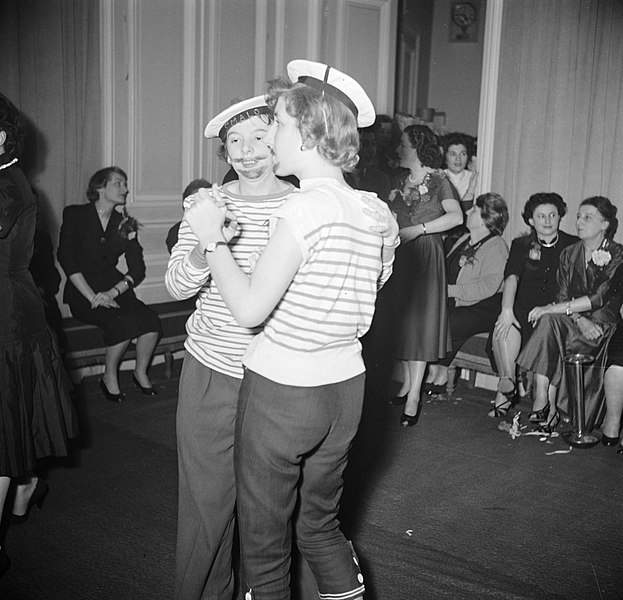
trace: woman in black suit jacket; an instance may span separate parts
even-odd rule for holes
[[[87,191],[88,204],[67,206],[64,211],[57,258],[67,277],[63,300],[69,305],[74,317],[83,322],[94,324],[101,328],[107,348],[104,375],[99,385],[107,399],[120,403],[125,397],[120,389],[117,376],[119,364],[132,339],[136,339],[136,364],[133,376],[134,384],[146,395],[156,395],[147,373],[147,369],[160,334],[160,324],[157,314],[136,298],[132,289],[146,277],[142,249],[138,241],[136,220],[115,209],[125,206],[127,194],[127,175],[119,167],[107,167],[96,172],[90,179]],[[117,263],[123,254],[128,268],[126,275],[117,269]]]
[[[518,366],[535,373],[535,393],[533,413],[542,413],[543,429],[550,432],[558,423],[558,409],[565,413],[569,412],[569,401],[566,393],[559,393],[556,403],[555,392],[566,385],[563,369],[564,357],[570,353],[591,354],[595,360],[585,369],[585,430],[590,431],[597,422],[603,397],[603,374],[606,363],[608,343],[621,319],[620,311],[623,300],[623,286],[618,268],[623,262],[623,246],[612,240],[617,228],[617,209],[607,198],[598,196],[584,200],[579,207],[576,224],[580,241],[562,250],[557,277],[558,282],[557,303],[533,308],[527,317],[536,328],[517,359]],[[553,387],[548,396],[548,383]],[[544,379],[540,385],[538,378]]]

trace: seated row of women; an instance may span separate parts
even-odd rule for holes
[[[500,376],[496,398],[490,417],[505,417],[519,391],[525,393],[526,385],[519,385],[516,373],[534,374],[534,404],[529,419],[549,432],[556,427],[561,415],[571,417],[563,372],[564,357],[570,353],[588,353],[596,358],[586,372],[587,395],[585,425],[591,429],[603,419],[603,374],[608,361],[607,345],[621,316],[621,271],[617,270],[623,259],[623,248],[612,240],[617,228],[616,209],[606,197],[593,197],[581,202],[576,221],[577,238],[558,229],[567,206],[557,193],[534,194],[525,205],[522,217],[531,230],[513,241],[510,253],[501,235],[509,219],[506,204],[500,196],[490,193],[478,197],[466,217],[467,232],[443,255],[443,238],[463,220],[460,206],[445,173],[438,169],[440,159],[437,140],[427,127],[414,125],[405,129],[399,151],[401,166],[409,170],[394,183],[389,202],[399,222],[402,244],[397,253],[393,276],[381,295],[377,309],[384,324],[391,324],[392,352],[400,367],[401,388],[390,403],[405,406],[399,422],[406,427],[417,423],[422,392],[443,390],[447,381],[447,367],[464,342],[477,332],[489,332],[493,362]],[[609,432],[619,434],[614,421]]]

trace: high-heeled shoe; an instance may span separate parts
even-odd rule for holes
[[[541,423],[538,428],[538,431],[542,433],[550,434],[554,432],[560,422],[560,414],[556,411],[550,418],[546,423]]]
[[[495,418],[502,418],[506,416],[512,405],[512,400],[507,398],[505,401],[500,404],[495,404],[492,409],[488,413],[488,417]]]
[[[403,412],[400,418],[400,423],[402,427],[412,427],[418,423],[419,417],[419,412],[414,415],[409,415]]]
[[[123,402],[126,398],[125,394],[122,392],[117,393],[119,394],[114,394],[109,391],[102,378],[99,383],[101,390],[105,396],[107,400],[117,403]]]
[[[550,410],[549,404],[542,409],[533,411],[529,415],[529,421],[532,423],[543,423],[547,422],[548,417]]]
[[[0,580],[9,569],[10,567],[10,561],[3,547],[0,550]]]
[[[142,386],[134,374],[133,375],[133,381],[136,388],[140,390],[142,394],[150,396],[154,396],[157,395],[157,391],[153,386],[147,387]]]
[[[617,450],[617,454],[623,455],[623,445],[619,445],[618,449]]]
[[[619,444],[619,437],[610,437],[603,434],[602,435],[601,441],[604,446],[607,446],[612,447]]]
[[[49,487],[46,481],[38,478],[36,486],[27,504],[26,512],[22,515],[11,514],[11,523],[14,525],[24,523],[28,518],[29,513],[32,507],[36,505],[40,511],[44,501],[49,491]]]

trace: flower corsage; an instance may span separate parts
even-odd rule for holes
[[[602,268],[608,265],[612,258],[610,252],[602,248],[598,248],[592,252],[591,257],[591,261],[598,267]]]
[[[123,218],[119,225],[118,230],[120,236],[124,239],[128,240],[132,240],[136,238],[138,230],[141,226],[137,219],[133,217],[128,214],[125,207],[122,214]]]

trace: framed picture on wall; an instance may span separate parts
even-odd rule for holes
[[[463,43],[476,43],[478,40],[481,6],[480,0],[467,0],[465,1],[457,1],[451,2],[450,15],[449,38],[450,42]]]

